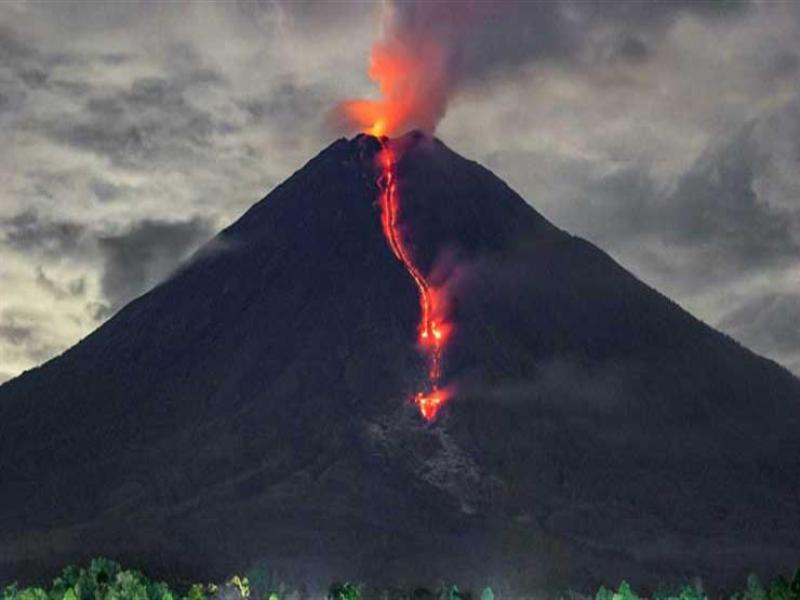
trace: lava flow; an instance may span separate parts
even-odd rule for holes
[[[440,387],[442,353],[451,327],[442,319],[443,303],[443,294],[432,286],[416,266],[406,247],[398,226],[399,210],[399,196],[398,192],[395,155],[386,138],[380,138],[382,147],[378,156],[381,173],[378,179],[378,186],[380,193],[381,220],[384,235],[395,256],[400,260],[412,278],[419,292],[421,314],[418,332],[418,340],[421,347],[426,353],[429,361],[428,378],[429,391],[416,393],[414,400],[422,415],[426,420],[431,421],[435,418],[438,411],[448,398],[446,390]]]
[[[422,35],[409,29],[398,6],[388,2],[383,4],[383,35],[372,47],[368,75],[379,85],[380,98],[347,100],[339,104],[337,114],[349,125],[377,138],[382,146],[378,156],[379,177],[377,183],[379,191],[383,232],[390,247],[412,278],[419,292],[421,315],[418,331],[419,346],[428,357],[428,383],[425,391],[416,393],[414,401],[425,420],[432,421],[449,397],[448,389],[442,387],[442,355],[451,329],[445,319],[445,292],[430,282],[416,265],[399,228],[400,201],[397,180],[397,157],[388,137],[413,129],[419,129],[432,133],[437,123],[444,115],[452,81],[448,67],[451,58],[443,41],[437,36]]]

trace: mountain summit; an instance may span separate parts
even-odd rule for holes
[[[800,557],[800,380],[707,326],[631,275],[595,246],[552,225],[493,174],[424,134],[412,133],[386,143],[366,135],[337,140],[210,242],[166,281],[135,301],[66,353],[0,387],[0,580],[50,573],[62,564],[101,554],[170,573],[216,577],[264,563],[290,579],[325,582],[340,577],[376,582],[452,580],[505,589],[535,589],[702,576],[713,585],[737,584],[746,572],[794,567]],[[452,395],[431,423],[422,418],[411,399],[426,380],[427,363],[417,344],[420,305],[417,287],[382,232],[377,160],[383,142],[397,148],[396,174],[400,197],[397,226],[420,274],[448,292],[448,316],[455,325],[440,367]]]

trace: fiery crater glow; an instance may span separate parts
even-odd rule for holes
[[[387,8],[384,17],[384,35],[372,47],[368,72],[369,77],[378,85],[380,98],[371,99],[362,98],[344,101],[338,107],[340,116],[351,126],[379,138],[385,136],[395,136],[411,129],[420,129],[431,133],[445,112],[450,86],[450,74],[447,68],[447,56],[443,44],[437,38],[415,35],[397,28],[394,12]]]
[[[378,157],[381,173],[378,179],[378,186],[380,193],[381,220],[384,235],[395,256],[400,260],[413,280],[419,292],[420,306],[420,322],[418,328],[418,342],[428,358],[429,363],[428,376],[428,390],[416,394],[414,400],[422,415],[428,421],[434,420],[438,411],[448,398],[448,392],[440,386],[442,375],[442,354],[452,328],[444,318],[444,299],[442,291],[432,286],[419,270],[406,247],[399,228],[399,197],[396,168],[396,157],[386,138],[381,138],[382,147]]]

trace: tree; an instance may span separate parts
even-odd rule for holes
[[[328,600],[360,600],[361,595],[357,587],[349,582],[341,583],[335,582],[337,583],[332,584],[329,590],[327,597]]]
[[[795,600],[800,600],[800,567],[795,571],[794,576],[790,585],[790,590],[794,599]]]

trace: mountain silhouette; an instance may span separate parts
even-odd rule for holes
[[[509,590],[584,587],[626,579],[650,583],[701,576],[712,586],[736,585],[750,570],[769,574],[798,565],[800,549],[800,380],[696,319],[636,278],[594,245],[556,228],[493,174],[426,135],[414,132],[386,143],[397,149],[401,231],[420,271],[448,291],[454,331],[443,357],[443,380],[453,395],[432,423],[423,420],[410,398],[426,382],[426,362],[415,342],[420,306],[414,283],[383,237],[376,180],[379,140],[365,135],[337,140],[212,240],[163,283],[134,301],[66,353],[0,387],[0,581],[53,574],[63,564],[102,554],[172,577],[214,578],[264,563],[289,580],[323,583],[344,578],[380,583],[448,580]]]

